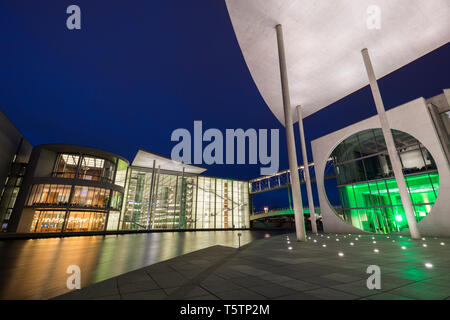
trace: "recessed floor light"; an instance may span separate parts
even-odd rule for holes
[[[344,255],[341,251],[340,253],[339,251],[338,256],[343,257]]]
[[[427,247],[427,244],[423,244],[423,247]]]
[[[352,242],[350,242],[350,245],[353,246],[355,244]]]
[[[312,241],[315,243],[318,241],[315,239]]]
[[[423,236],[422,240],[426,240]]]
[[[430,263],[425,263],[425,267],[430,268],[432,268],[434,266]]]
[[[378,249],[374,249],[375,254],[376,253],[379,253],[379,250]]]
[[[288,247],[289,250],[292,250],[292,247]]]
[[[326,247],[326,244],[323,244],[322,247]]]
[[[392,242],[395,242],[395,240],[392,240]]]
[[[374,244],[376,244],[376,241],[371,242]]]
[[[339,239],[336,239],[336,241],[339,241]]]
[[[442,246],[446,244],[443,242],[441,242],[440,245],[442,245]]]
[[[401,247],[402,250],[406,250],[406,247],[404,246]]]

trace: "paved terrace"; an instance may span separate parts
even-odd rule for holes
[[[369,236],[324,234],[315,236],[311,235],[307,243],[296,242],[294,233],[258,240],[238,249],[221,246],[214,246],[146,267],[125,274],[55,298],[58,299],[234,299],[238,300],[253,299],[441,299],[450,299],[450,241],[446,239],[429,238],[413,241],[406,237],[381,235]],[[381,269],[381,290],[369,290],[366,285],[366,279],[370,276],[366,272],[368,265],[378,265]]]

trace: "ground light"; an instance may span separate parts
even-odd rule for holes
[[[338,256],[343,257],[344,255],[344,253],[340,252],[339,251]]]
[[[292,250],[292,247],[288,247],[289,250]]]
[[[376,253],[379,253],[379,250],[378,249],[374,249],[375,254]]]
[[[401,247],[402,250],[406,250],[406,247],[404,246]]]
[[[350,242],[350,245],[353,246],[355,244],[352,242]]]
[[[428,268],[432,268],[433,266],[431,263],[427,262],[426,264],[425,262],[425,267]]]
[[[423,247],[427,247],[427,244],[423,244]]]
[[[446,244],[443,242],[441,242],[440,245],[442,245],[442,246]]]
[[[322,247],[326,247],[326,244],[323,244]]]

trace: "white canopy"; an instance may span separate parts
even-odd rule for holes
[[[161,170],[177,171],[181,172],[184,167],[186,173],[199,174],[203,173],[207,169],[200,167],[196,166],[182,163],[160,155],[141,149],[139,149],[132,163],[132,166],[148,168],[153,168],[153,161],[155,161],[155,169],[159,166]]]

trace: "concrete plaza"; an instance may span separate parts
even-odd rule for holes
[[[57,297],[55,299],[184,299],[192,300],[213,299],[253,300],[278,299],[286,300],[299,299],[345,300],[350,299],[390,300],[405,299],[450,299],[450,240],[441,238],[424,238],[420,240],[412,240],[405,236],[333,234],[308,235],[308,243],[296,242],[294,233],[257,240],[239,249],[222,246],[215,246],[187,254],[124,274]],[[368,290],[366,283],[367,279],[370,275],[366,272],[368,265],[378,265],[381,270],[381,289]]]

